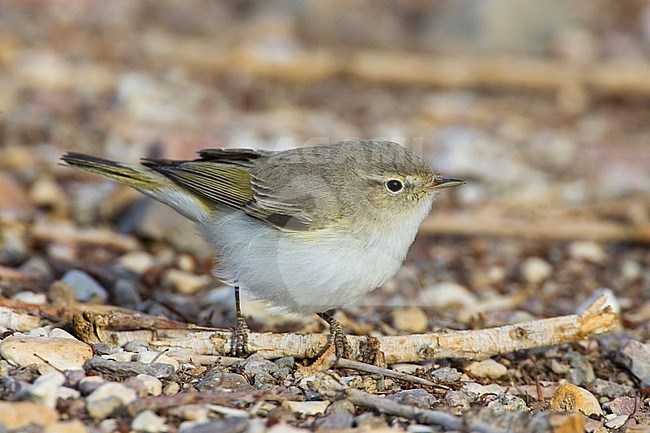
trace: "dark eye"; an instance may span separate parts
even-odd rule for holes
[[[393,179],[386,181],[386,188],[390,191],[394,193],[400,192],[403,188],[404,186],[402,182],[398,180],[394,179]]]

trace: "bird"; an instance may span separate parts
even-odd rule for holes
[[[316,314],[329,324],[330,331],[325,348],[334,343],[337,358],[350,356],[350,346],[340,324],[333,316],[336,309],[349,304],[379,286],[396,273],[401,266],[421,224],[431,210],[435,195],[442,189],[463,184],[464,180],[440,176],[417,154],[396,143],[383,140],[345,140],[330,145],[277,151],[227,148],[201,150],[194,160],[171,160],[159,158],[142,158],[140,167],[80,153],[68,152],[60,158],[64,164],[125,184],[169,206],[196,223],[199,232],[216,251],[215,276],[234,287],[237,318],[230,350],[234,356],[248,353],[248,328],[241,310],[240,291],[267,302],[278,310],[303,314]]]

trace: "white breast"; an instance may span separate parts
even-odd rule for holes
[[[409,221],[399,221],[389,230],[371,229],[338,235],[325,231],[305,238],[304,233],[296,234],[284,232],[237,212],[219,216],[218,221],[201,225],[201,229],[206,238],[216,247],[220,257],[215,275],[231,284],[236,281],[244,291],[257,298],[271,302],[275,306],[285,310],[304,314],[319,312],[349,304],[361,296],[377,287],[397,272],[414,238],[420,223],[429,212],[431,200],[424,204],[422,214]]]

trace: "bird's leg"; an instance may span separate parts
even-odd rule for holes
[[[248,343],[249,329],[241,312],[240,297],[240,292],[238,283],[236,283],[234,287],[236,312],[237,318],[235,327],[233,330],[230,355],[237,357],[247,356],[248,352]]]
[[[348,358],[353,352],[340,323],[334,318],[335,309],[332,309],[325,312],[317,313],[319,317],[326,321],[329,325],[330,331],[325,345],[318,354],[317,358],[324,354],[331,344],[334,343],[337,361],[341,358]]]

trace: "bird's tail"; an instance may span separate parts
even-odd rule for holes
[[[155,171],[145,167],[139,167],[94,156],[69,151],[60,158],[67,165],[87,172],[100,175],[114,181],[128,185],[157,200],[170,206],[190,219],[197,221],[204,215],[207,209],[198,197],[185,189],[181,188],[168,178]]]

